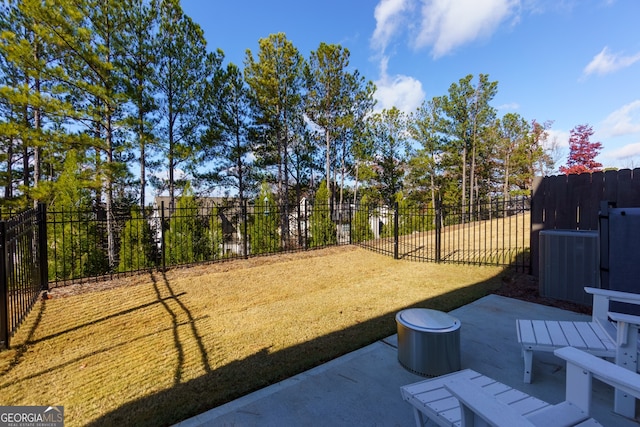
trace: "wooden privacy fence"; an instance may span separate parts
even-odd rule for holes
[[[640,167],[633,170],[625,169],[616,171],[612,170],[602,172],[540,177],[534,178],[531,206],[531,267],[533,275],[538,276],[539,270],[539,233],[543,230],[598,230],[600,205],[601,201],[605,201],[617,207],[640,207]]]

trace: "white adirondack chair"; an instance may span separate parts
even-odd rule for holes
[[[640,375],[630,372],[624,368],[572,347],[566,347],[553,352],[559,357],[567,361],[566,376],[566,392],[565,401],[555,405],[550,405],[525,415],[517,407],[497,398],[490,389],[461,376],[460,378],[453,377],[444,383],[444,388],[459,401],[461,418],[460,427],[494,426],[498,427],[521,426],[542,426],[546,427],[561,426],[597,426],[601,424],[590,416],[592,389],[592,380],[597,379],[627,393],[634,398],[640,398]]]
[[[563,347],[570,346],[587,352],[596,356],[612,359],[616,364],[634,372],[638,371],[638,329],[640,325],[640,316],[635,316],[612,312],[609,303],[613,301],[640,305],[640,294],[585,287],[585,291],[593,295],[592,318],[590,322],[553,321],[520,319],[516,321],[518,341],[522,347],[522,353],[524,360],[524,383],[530,383],[532,375],[533,351],[544,351],[551,352]],[[615,406],[617,412],[632,418],[636,400],[616,389]]]

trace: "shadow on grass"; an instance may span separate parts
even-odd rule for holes
[[[173,387],[124,404],[87,425],[96,426],[131,425],[142,426],[157,426],[174,424],[252,392],[292,376],[396,333],[395,316],[398,310],[385,314],[349,327],[276,352],[271,352],[265,348],[248,357],[213,370],[209,366],[205,347],[191,317],[191,333],[197,342],[206,373],[198,378],[184,382],[179,382],[182,366],[180,357],[176,369],[176,380]],[[502,284],[501,275],[479,283],[418,302],[404,308],[415,307],[430,308],[447,312],[472,302],[495,291]],[[177,332],[178,327],[176,310],[163,303],[174,323],[174,344],[180,355],[182,344]],[[153,281],[159,299],[161,286],[179,301],[179,294],[175,296],[167,278],[163,276],[161,282]],[[179,309],[191,316],[187,307],[180,301]]]

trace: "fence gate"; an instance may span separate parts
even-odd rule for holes
[[[46,225],[46,209],[44,204],[40,204],[37,209],[32,209],[17,215],[5,221],[0,221],[0,347],[8,348],[10,344],[10,339],[33,306],[42,290],[46,290],[48,286],[47,248]]]

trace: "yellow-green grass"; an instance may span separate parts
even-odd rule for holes
[[[39,301],[12,341],[12,349],[0,353],[0,395],[2,405],[64,405],[66,425],[170,425],[395,333],[395,312],[407,307],[425,307],[448,311],[487,294],[500,287],[502,268],[399,261],[355,247],[348,246],[295,254],[244,260],[187,269],[153,273],[122,281],[117,287],[110,283],[85,286],[102,290],[64,296],[66,290],[52,291],[53,299]]]

